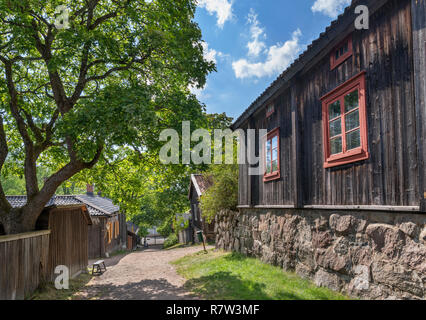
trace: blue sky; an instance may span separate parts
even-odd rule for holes
[[[202,90],[193,90],[197,95],[200,101],[206,104],[208,113],[219,113],[226,112],[228,116],[236,118],[266,89],[311,42],[319,36],[336,16],[341,13],[346,5],[350,4],[350,0],[198,0],[198,6],[195,19],[201,28],[205,45],[205,57],[216,62],[217,71],[209,75],[206,87]]]

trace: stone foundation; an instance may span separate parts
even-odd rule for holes
[[[426,214],[387,212],[360,212],[317,210],[273,209],[269,210],[241,209],[240,212],[225,211],[217,215],[215,228],[217,248],[226,250],[240,252],[246,255],[256,257],[267,263],[279,266],[285,270],[294,271],[303,277],[312,279],[318,286],[325,286],[352,296],[367,299],[426,299]]]

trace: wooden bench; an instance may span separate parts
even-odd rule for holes
[[[104,261],[105,260],[99,260],[94,263],[93,262],[92,271],[92,275],[99,275],[104,274],[102,273],[106,271],[106,267]],[[105,270],[102,270],[102,266],[103,268]]]

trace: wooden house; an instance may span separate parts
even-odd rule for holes
[[[199,231],[203,231],[203,234],[206,236],[207,240],[211,241],[215,239],[214,230],[214,221],[207,223],[203,218],[201,213],[200,202],[200,198],[205,191],[212,185],[212,181],[200,174],[192,174],[191,176],[188,197],[190,201],[191,211],[191,228],[193,232],[194,242],[198,242],[198,238],[195,234]]]
[[[118,250],[126,249],[127,245],[127,233],[126,218],[125,214],[120,212],[120,208],[109,199],[93,193],[93,187],[88,184],[88,189],[86,194],[78,195],[55,195],[46,206],[56,205],[57,206],[80,205],[85,205],[90,216],[92,222],[89,226],[88,233],[88,249],[89,259],[95,259],[99,257],[105,257]],[[8,196],[8,199],[16,205],[26,203],[26,196]]]
[[[319,286],[325,286],[356,296],[372,299],[425,299],[426,215],[426,76],[426,0],[353,0],[351,5],[266,89],[232,125],[232,129],[245,132],[245,139],[240,139],[241,146],[264,160],[259,174],[252,171],[256,164],[241,163],[239,169],[239,213],[220,213],[217,217],[217,231],[216,246],[254,256],[311,279]],[[357,5],[368,8],[369,25],[367,29],[356,29]],[[255,141],[247,139],[247,132],[252,129],[256,134]]]
[[[36,222],[36,231],[49,230],[50,234],[47,249],[47,260],[45,264],[41,266],[40,273],[40,277],[47,281],[53,281],[55,277],[55,268],[60,265],[64,265],[68,267],[70,276],[74,277],[81,273],[86,271],[88,264],[88,232],[89,228],[92,224],[92,220],[85,204],[64,204],[60,199],[52,198],[48,203]],[[7,196],[9,203],[14,207],[18,207],[23,206],[26,202],[26,196]]]
[[[352,1],[352,5],[286,70],[269,86],[233,124],[233,129],[267,129],[267,134],[260,145],[256,145],[256,155],[264,154],[264,175],[248,175],[248,164],[240,166],[239,187],[239,208],[288,208],[356,210],[384,210],[418,212],[425,211],[426,181],[425,161],[426,157],[425,50],[424,18],[424,1],[398,0],[382,1]],[[367,5],[370,16],[368,30],[357,30],[354,23],[356,16],[354,9],[357,4]]]
[[[120,212],[120,208],[112,202],[112,200],[102,196],[99,194],[94,194],[92,185],[87,185],[87,190],[86,194],[70,196],[62,196],[72,198],[72,201],[78,201],[86,205],[93,222],[92,226],[89,227],[89,258],[107,257],[112,253],[119,250],[126,249],[127,245],[127,232],[126,217],[124,213]]]

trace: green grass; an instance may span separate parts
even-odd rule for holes
[[[78,292],[92,279],[92,275],[84,273],[82,273],[74,279],[71,279],[69,283],[69,290],[57,290],[53,283],[44,284],[37,289],[29,299],[32,300],[71,300],[75,298],[74,295]]]
[[[279,268],[264,263],[257,259],[245,257],[239,254],[211,250],[206,254],[202,252],[187,256],[172,262],[176,267],[179,274],[188,279],[185,285],[186,289],[205,299],[266,300],[344,300],[350,298],[326,288],[315,286],[311,281],[303,279],[294,273],[284,272]]]
[[[202,248],[203,247],[202,244],[198,243],[193,244],[189,243],[191,244],[185,244],[179,243],[177,244],[176,244],[170,247],[166,248],[163,249],[166,250],[170,250],[180,248],[197,247],[198,247],[198,246]]]
[[[127,254],[132,252],[132,250],[122,249],[118,250],[113,252],[114,253],[109,254],[109,257],[113,257],[118,255]]]

